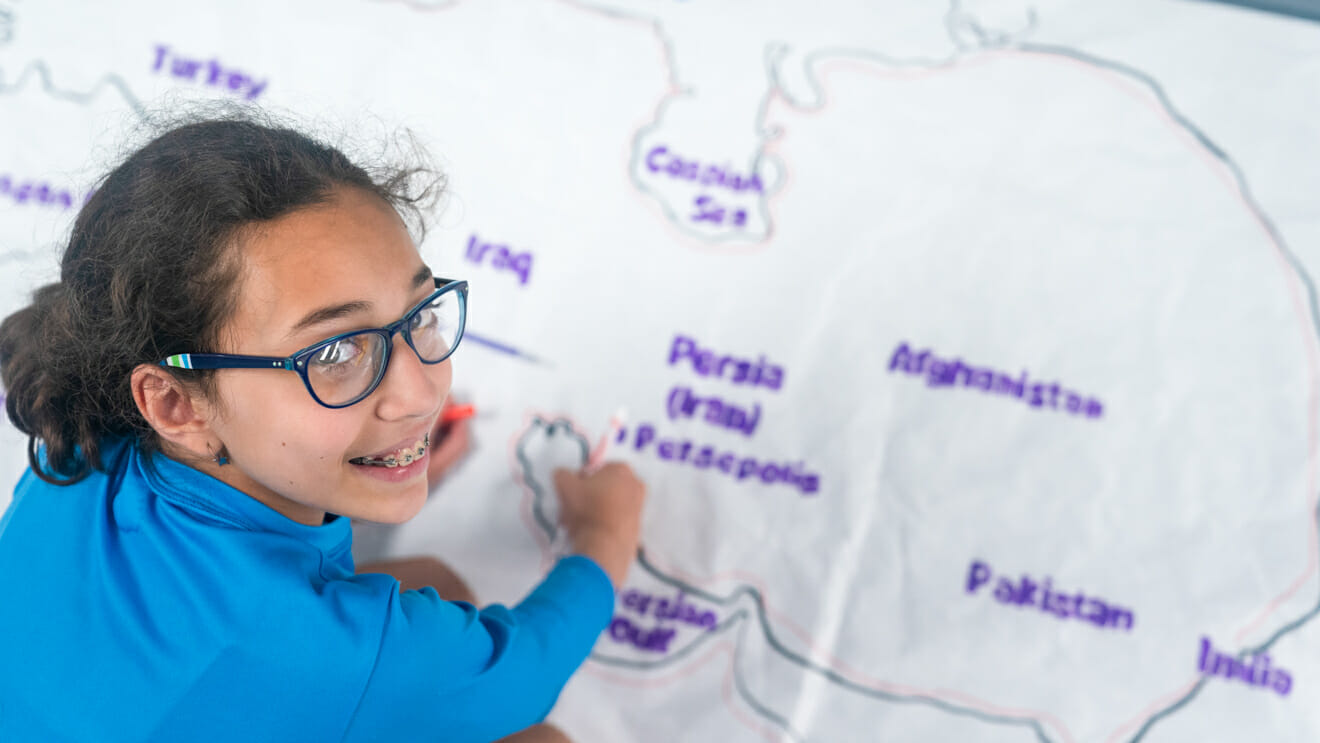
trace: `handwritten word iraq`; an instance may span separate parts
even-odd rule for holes
[[[214,58],[205,60],[181,56],[173,51],[167,46],[159,44],[155,46],[155,57],[152,70],[158,74],[169,74],[176,78],[204,84],[234,93],[241,94],[248,100],[254,100],[267,88],[268,80],[257,81],[253,76],[238,69],[224,66]]]
[[[469,238],[464,255],[467,260],[479,266],[485,261],[493,270],[510,272],[518,277],[520,286],[528,283],[532,268],[533,254],[529,251],[521,252],[511,249],[508,245],[482,241],[474,232]]]
[[[930,350],[913,351],[904,341],[893,351],[888,368],[890,372],[901,371],[911,376],[924,376],[928,387],[948,387],[957,384],[989,393],[1022,400],[1034,408],[1063,409],[1073,415],[1083,415],[1089,418],[1100,418],[1103,413],[1103,406],[1100,400],[1062,388],[1058,382],[1045,383],[1032,381],[1025,370],[1017,377],[988,368],[972,366],[963,362],[960,358],[948,359],[938,357]]]

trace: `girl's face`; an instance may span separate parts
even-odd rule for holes
[[[409,467],[389,468],[351,463],[354,458],[383,455],[411,447],[433,429],[451,385],[451,362],[425,366],[400,335],[396,335],[387,371],[379,386],[365,399],[344,409],[325,408],[313,399],[296,373],[279,370],[220,370],[216,379],[220,402],[210,413],[210,427],[227,449],[229,464],[207,463],[204,470],[298,522],[319,526],[327,513],[395,524],[413,517],[426,500],[429,452]],[[353,188],[339,188],[328,203],[298,211],[257,227],[239,244],[244,262],[235,315],[221,338],[224,352],[282,357],[336,334],[393,323],[436,289],[429,273],[396,211],[376,196]]]

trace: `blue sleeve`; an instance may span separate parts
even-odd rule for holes
[[[467,741],[487,743],[541,721],[550,710],[567,680],[584,660],[613,614],[614,590],[605,572],[591,559],[576,555],[562,558],[540,584],[515,608],[493,605],[479,611],[465,602],[444,602],[431,588],[395,593],[386,614],[382,639],[373,671],[344,739],[345,743],[361,741]]]

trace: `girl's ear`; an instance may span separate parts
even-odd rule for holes
[[[222,447],[210,425],[212,407],[200,392],[184,386],[163,367],[151,364],[140,364],[133,371],[131,378],[131,389],[136,406],[148,423],[163,440],[201,459],[210,459],[213,453]]]

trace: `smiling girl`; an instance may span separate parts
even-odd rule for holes
[[[400,212],[414,218],[437,181],[419,168],[373,174],[301,133],[244,119],[186,123],[153,140],[109,174],[76,218],[59,277],[0,325],[0,366],[9,418],[29,438],[29,463],[0,529],[0,741],[466,741],[562,739],[540,721],[611,617],[614,595],[635,553],[644,488],[624,464],[611,464],[591,474],[556,473],[563,525],[574,549],[514,608],[445,601],[432,589],[404,590],[391,575],[353,571],[350,518],[397,524],[414,516],[426,501],[434,432],[452,380],[451,355],[463,339],[467,282],[437,277],[422,260]]]

